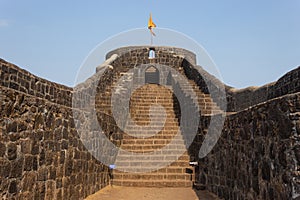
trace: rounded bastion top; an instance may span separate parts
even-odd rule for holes
[[[140,50],[143,51],[147,51],[147,52],[151,50],[157,51],[161,51],[171,53],[178,54],[176,55],[182,56],[191,63],[191,64],[196,65],[196,54],[188,50],[182,48],[167,46],[128,46],[126,47],[121,47],[111,51],[106,54],[106,59],[110,58],[113,54],[117,54],[119,56],[123,55],[132,51]]]

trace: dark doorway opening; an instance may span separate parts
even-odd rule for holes
[[[147,68],[145,72],[145,83],[148,84],[146,83],[153,84],[159,84],[159,70],[153,66],[151,66]]]

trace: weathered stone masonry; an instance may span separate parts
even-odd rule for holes
[[[142,72],[140,76],[134,76],[135,82],[143,84],[145,79],[143,66],[159,64],[169,66],[186,76],[195,89],[199,89],[210,97],[220,110],[227,111],[226,118],[221,137],[211,153],[203,159],[198,159],[199,149],[203,141],[212,116],[219,113],[204,114],[200,111],[201,115],[198,133],[188,152],[190,157],[200,162],[196,170],[196,183],[225,199],[298,199],[300,192],[300,177],[299,173],[300,153],[299,137],[300,81],[300,67],[288,73],[276,82],[257,88],[252,87],[241,90],[237,90],[225,85],[200,67],[196,67],[195,54],[183,49],[166,47],[155,47],[155,59],[148,59],[149,47],[124,47],[108,53],[107,58],[117,53],[117,58],[110,63],[113,68],[105,67],[97,68],[98,72],[82,84],[72,88],[53,83],[35,76],[3,60],[0,60],[0,163],[0,194],[3,199],[81,199],[95,192],[109,184],[110,180],[110,172],[107,167],[95,159],[86,149],[80,140],[76,126],[78,118],[74,119],[72,108],[74,90],[80,91],[76,107],[81,109],[81,104],[90,104],[96,108],[97,118],[102,130],[113,143],[120,147],[123,134],[117,126],[109,107],[111,100],[111,89],[116,80],[129,70],[134,69],[133,75]],[[168,79],[168,71],[161,71],[160,81],[165,83]],[[91,98],[92,87],[97,88],[95,100]],[[83,110],[82,117],[88,116],[90,109]],[[207,107],[210,103],[204,101],[201,108]],[[218,95],[222,92],[222,86],[226,92],[223,96]],[[91,129],[91,137],[97,137]],[[197,102],[190,99],[185,102]],[[226,99],[227,105],[222,104]],[[122,115],[123,109],[118,113]],[[107,154],[111,152],[100,152]]]
[[[292,94],[300,91],[300,67],[299,67],[291,71],[286,74],[277,81],[272,83],[270,83],[261,87],[250,87],[243,89],[239,90],[232,88],[228,87],[227,91],[228,105],[228,111],[239,111],[247,108],[256,104],[264,102],[268,100],[288,94]]]
[[[258,105],[227,117],[221,137],[211,153],[205,158],[200,161],[200,165],[198,181],[206,186],[208,190],[212,191],[220,197],[226,199],[292,199],[298,197],[300,189],[299,184],[299,110],[300,94],[296,93],[271,100],[263,104]]]
[[[197,179],[199,183],[222,198],[227,199],[296,199],[300,197],[299,154],[299,103],[300,67],[286,74],[277,81],[258,88],[252,87],[240,90],[225,86],[227,99],[227,108],[228,114],[226,118],[221,137],[211,153],[204,159],[198,160],[200,164],[197,170]],[[208,127],[210,123],[210,118],[202,118],[201,125],[202,129],[195,138],[194,143],[190,148],[191,155],[197,158],[197,154],[207,132],[203,132],[203,127]],[[210,75],[205,72],[200,72],[204,78],[212,81],[216,89],[221,83]],[[200,78],[193,73],[190,76],[194,78]]]
[[[1,102],[0,115],[0,194],[2,199],[81,199],[95,192],[109,184],[109,169],[92,157],[82,144],[75,129],[71,106],[72,104],[72,89],[58,84],[53,83],[37,77],[11,64],[1,60],[0,69],[0,96]],[[98,85],[106,84],[105,79]]]
[[[298,95],[300,83],[299,78],[300,71],[299,68],[288,73],[276,82],[267,85],[259,88],[247,88],[240,91],[225,85],[226,94],[219,96],[221,87],[224,86],[219,80],[209,74],[200,67],[195,69],[193,59],[185,60],[185,56],[190,58],[194,56],[187,56],[189,52],[177,53],[182,56],[177,56],[176,51],[171,57],[179,60],[168,63],[158,55],[161,49],[157,48],[157,59],[159,63],[175,66],[182,66],[176,70],[183,70],[186,76],[197,84],[203,92],[209,93],[214,100],[223,109],[225,109],[231,114],[227,116],[221,137],[217,145],[209,155],[204,160],[198,160],[200,164],[197,174],[197,181],[202,184],[209,190],[221,197],[227,199],[288,199],[297,198],[299,194],[299,136],[299,128],[294,125],[299,123],[298,114],[298,106],[299,102]],[[128,52],[128,48],[122,48],[107,54],[110,56],[114,53],[126,54],[113,64],[113,66],[125,66],[132,68],[138,63],[146,63],[150,62],[147,58],[147,48],[143,48],[131,47],[132,51]],[[198,134],[189,150],[191,157],[197,158],[199,150],[206,133],[204,129],[210,125],[210,117],[204,116],[201,119],[201,123]],[[227,105],[223,105],[222,101],[225,96],[227,100]]]

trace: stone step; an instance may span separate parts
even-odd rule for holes
[[[142,117],[149,118],[150,116],[154,118],[162,119],[165,112],[166,117],[171,118],[176,118],[179,113],[180,112],[175,112],[167,109],[165,110],[155,111],[157,110],[151,110],[151,112],[150,113],[150,108],[146,109],[141,109],[137,108],[139,109],[130,110],[130,114],[135,116],[136,115],[140,115],[140,117]]]
[[[156,116],[152,116],[148,118],[143,117],[131,116],[131,121],[128,121],[128,126],[135,126],[138,122],[138,125],[143,124],[145,125],[143,126],[149,125],[152,120],[152,124],[156,124],[156,126],[175,126],[179,126],[179,120],[181,116],[182,115],[178,115],[178,118],[174,116],[175,117],[167,116],[165,118],[161,116],[162,117]],[[176,124],[177,122],[177,125]]]
[[[155,151],[157,154],[155,155],[159,156],[157,155],[164,156],[174,156],[181,155],[185,152],[184,150],[186,149],[160,149]],[[137,150],[133,153],[137,153],[141,155],[147,156],[149,152],[141,150]],[[127,154],[125,155],[119,154],[119,156],[127,156]],[[122,146],[121,147],[122,149]]]
[[[168,167],[160,168],[154,170],[151,168],[144,167],[142,168],[135,168],[137,174],[138,173],[145,173],[146,170],[147,172],[148,173],[154,174],[157,173],[176,173],[183,174],[188,172],[186,171],[190,171],[190,172],[194,170],[194,168],[190,166],[183,167],[175,166],[166,166]],[[124,171],[121,171],[117,169],[113,170],[113,174],[120,173],[129,173],[125,171],[130,171],[131,167],[130,166],[128,167],[122,167],[122,168]]]
[[[158,161],[165,160],[179,160],[187,162],[189,162],[189,155],[186,153],[185,153],[178,158],[178,156],[174,155],[168,155],[170,156],[162,155],[152,155],[151,157],[143,155],[135,155],[134,157],[127,155],[119,155],[117,160],[120,161],[129,161],[136,162],[141,161],[158,160]]]
[[[130,173],[115,173],[113,177],[114,180],[154,180],[158,180],[162,181],[167,180],[171,180],[175,181],[180,180],[192,181],[192,176],[191,174],[183,173],[152,173],[154,174],[148,173],[134,173],[136,174]]]
[[[150,123],[154,125],[159,126],[162,124],[162,120],[158,118],[152,117],[154,118],[145,119],[145,117],[138,118],[134,116],[132,118],[133,121],[130,122],[126,125],[129,126],[135,126],[137,121],[139,125],[143,124],[146,125],[150,124]],[[163,125],[166,127],[177,126],[178,128],[178,119],[176,119],[169,117],[168,116]]]
[[[134,134],[135,135],[143,135],[139,138],[148,137],[146,138],[151,137],[152,139],[157,138],[157,139],[161,137],[162,136],[175,136],[180,130],[178,126],[176,130],[175,128],[171,130],[170,131],[169,127],[151,127],[148,129],[147,130],[143,127],[138,127],[130,126],[132,127],[127,127],[123,130],[126,130],[124,131],[130,134],[124,135],[127,139],[131,139],[131,137],[127,137],[127,135],[129,136]],[[157,134],[153,135],[154,131]],[[165,139],[165,137],[162,137],[162,139]],[[178,138],[181,139],[182,139],[182,137]]]
[[[152,93],[149,91],[142,91],[140,92],[135,92],[132,94],[131,95],[131,100],[136,100],[151,99],[155,99],[164,100],[166,99],[173,100],[174,97],[176,97],[172,95],[174,94],[169,92],[165,93]],[[142,97],[144,98],[141,98]]]
[[[158,108],[153,108],[153,110],[156,109],[160,111],[161,111],[162,108],[158,107],[159,106],[165,107],[163,108],[166,110],[173,110],[174,108],[174,104],[170,104],[169,102],[161,102],[156,104],[156,102],[142,102],[138,103],[132,102],[130,104],[130,109],[135,108],[133,109],[149,110],[150,107],[155,107],[155,105],[157,105],[156,107]]]
[[[132,114],[139,113],[143,114],[145,117],[149,117],[150,111],[150,108],[138,108],[131,111],[130,111]],[[96,109],[104,110],[102,109],[107,109],[111,110],[111,105],[109,104],[105,105],[98,105],[97,104]],[[165,112],[166,113],[168,117],[176,117],[175,113],[178,113],[173,111],[172,111],[169,109],[165,109]],[[159,117],[159,114],[163,114],[164,112],[164,111],[160,110],[156,111],[158,110],[153,109],[152,111],[151,109],[151,112],[155,114],[152,115]]]
[[[171,98],[173,97],[173,93],[169,90],[163,90],[163,92],[160,91],[159,87],[157,88],[153,88],[149,89],[145,88],[141,89],[140,88],[135,90],[132,92],[132,96],[136,96],[135,97],[139,96],[154,97],[152,96],[162,97]]]
[[[174,161],[173,159],[170,158],[170,160],[141,160],[137,161],[127,160],[119,160],[115,163],[118,167],[122,168],[123,167],[131,167],[131,171],[133,169],[144,169],[144,166],[165,166],[163,165],[168,166],[185,167],[189,167],[189,162],[185,160],[175,160],[176,161],[170,164],[168,163]]]
[[[168,102],[173,104],[174,102],[176,103],[173,98],[171,98],[155,96],[155,94],[154,94],[150,96],[141,96],[135,97],[137,96],[131,96],[130,99],[131,102],[144,102],[157,103],[166,102],[166,103]]]
[[[161,110],[157,110],[151,109],[151,111],[150,113],[150,108],[144,108],[142,109],[138,108],[134,108],[136,109],[131,109],[130,111],[131,115],[134,115],[139,114],[146,117],[149,117],[150,115],[151,114],[151,116],[159,118],[159,117],[161,118],[164,113],[168,116],[166,117],[171,117],[175,118],[177,113],[180,113],[177,111],[175,112],[169,109]]]
[[[164,127],[163,129],[161,125],[160,127],[160,124],[156,126],[152,125],[154,126],[151,126],[151,130],[158,130],[167,131],[171,131],[176,130],[176,131],[180,128],[177,126],[164,126]],[[127,125],[125,129],[126,130],[145,130],[143,129],[145,128],[141,127],[134,125]]]
[[[163,149],[164,145],[163,147],[155,149],[147,149],[149,150],[145,149],[129,149],[131,150],[123,149],[129,152],[131,152],[141,154],[145,154],[152,153],[157,151],[161,151],[159,150]],[[181,151],[186,150],[184,149],[168,149],[175,152],[176,150],[180,150]]]
[[[146,133],[153,130],[160,131],[163,129],[163,131],[172,130],[178,130],[179,128],[179,126],[175,124],[179,122],[177,121],[178,122],[171,121],[169,125],[168,123],[167,125],[168,121],[164,123],[161,119],[161,121],[151,120],[153,121],[145,121],[145,119],[142,119],[140,122],[138,119],[132,118],[132,121],[128,123],[125,129],[126,130],[134,131],[136,132],[139,130],[143,131],[143,133]],[[171,128],[173,127],[178,127],[176,128]],[[150,125],[151,123],[151,127]],[[133,128],[134,127],[136,128]]]
[[[166,139],[159,139],[153,138],[139,139],[133,138],[131,139],[127,139],[122,141],[122,145],[165,145],[170,143],[171,142],[171,138],[170,140]],[[183,140],[176,139],[172,139],[172,143],[177,144],[182,144],[183,142]]]
[[[130,128],[123,129],[127,132],[124,133],[128,133],[128,136],[133,135],[141,135],[140,139],[141,138],[147,137],[146,138],[150,137],[154,139],[155,138],[159,138],[160,136],[170,136],[174,137],[175,135],[179,133],[181,135],[179,136],[183,136],[182,135],[180,131],[178,126],[176,131],[175,127],[173,130],[168,129],[168,126],[166,130],[166,127],[162,128],[158,127],[152,127],[151,130],[145,130],[144,127],[138,128],[140,127],[135,127],[137,128],[128,129]],[[127,137],[127,139],[131,138],[132,137]],[[178,139],[182,139],[182,137],[178,138]],[[163,137],[164,140],[165,137]],[[124,136],[126,136],[125,134]]]
[[[163,94],[171,94],[174,92],[169,88],[167,88],[160,85],[151,85],[149,88],[149,85],[144,85],[138,88],[134,89],[133,93],[136,94],[141,94],[139,93],[146,94],[152,93]],[[147,91],[147,93],[143,93],[143,91]],[[163,93],[160,91],[164,91]]]
[[[145,180],[141,181],[131,180],[113,180],[113,185],[119,186],[134,187],[192,187],[192,181],[180,180],[181,181],[167,180],[162,181],[158,180]]]
[[[144,172],[154,166],[155,167],[160,167],[158,166],[169,168],[167,167],[181,168],[185,168],[190,167],[189,164],[189,160],[180,159],[176,160],[176,158],[173,159],[169,158],[165,160],[154,160],[155,158],[151,158],[152,160],[139,160],[131,158],[130,160],[125,160],[121,157],[118,157],[118,161],[114,164],[119,168],[117,169],[121,169],[125,171],[126,171],[127,168],[130,171]]]
[[[119,166],[118,169],[114,169],[113,172],[114,176],[116,174],[149,174],[147,175],[154,174],[191,174],[194,172],[194,168],[189,166],[177,166],[172,165],[161,168],[157,167],[157,169],[155,166],[139,168],[134,166]]]
[[[146,94],[142,95],[138,95],[130,96],[130,101],[135,102],[144,102],[142,101],[149,102],[168,102],[175,103],[173,102],[177,103],[176,102],[172,96],[173,95],[169,95],[165,94],[165,96],[159,96],[155,94],[149,94],[145,95]]]
[[[169,143],[171,141],[177,142],[176,143],[178,142],[173,140],[175,140],[174,136],[175,138],[176,133],[174,134],[168,134],[170,135],[165,134],[163,135],[159,133],[160,134],[155,134],[154,136],[147,138],[147,141],[152,141],[155,142],[156,140],[158,144],[159,142],[159,140],[166,140],[166,143]],[[134,141],[138,138],[128,135],[124,135],[123,137],[123,141],[128,140],[130,144],[131,141]],[[142,140],[141,138],[140,140]]]
[[[161,105],[156,104],[156,105],[165,107],[163,109],[159,107],[156,108],[152,106],[151,111],[155,113],[159,113],[160,114],[164,112],[164,111],[168,113],[174,113],[179,112],[172,109],[174,109],[174,105],[159,104]],[[139,103],[135,104],[131,103],[131,112],[134,112],[135,110],[140,111],[144,111],[149,112],[151,107],[150,104],[146,103]],[[220,108],[214,103],[199,103],[198,106],[203,109],[213,109],[220,110]],[[107,106],[111,107],[111,106],[110,102],[109,104],[104,104],[98,106]]]
[[[144,112],[146,113],[140,112],[134,112],[130,113],[130,115],[131,118],[136,117],[137,119],[137,117],[141,119],[145,119],[145,121],[146,121],[152,118],[152,119],[161,120],[165,118],[167,118],[169,121],[173,121],[177,120],[177,116],[180,114],[170,113],[166,113],[165,115],[161,114],[151,114],[150,116],[149,112]]]
[[[147,119],[150,118],[160,119],[169,118],[171,120],[177,118],[178,115],[180,115],[180,113],[175,113],[168,110],[166,110],[165,114],[163,111],[159,112],[155,111],[143,110],[135,110],[130,112],[130,116],[138,117]]]
[[[174,105],[180,105],[177,103],[173,103],[173,100],[160,100],[160,101],[153,99],[142,99],[144,100],[136,101],[132,101],[131,99],[130,104],[131,105],[133,105],[137,106],[137,105],[146,107],[155,106],[160,106],[158,105],[162,106],[172,109]]]
[[[136,137],[139,139],[160,139],[158,138],[165,139],[171,136],[171,138],[178,134],[178,133],[180,134],[182,133],[178,131],[181,131],[179,127],[178,126],[176,130],[174,127],[171,131],[169,128],[170,127],[151,127],[149,128],[141,126],[142,127],[136,127],[132,126],[132,127],[128,128],[130,127],[125,128],[124,131],[127,135],[124,135],[124,138],[128,139],[132,139],[132,136]],[[181,136],[179,139],[183,139]],[[167,137],[162,137],[165,136]]]
[[[143,102],[156,103],[160,102],[158,103],[172,103],[173,105],[174,101],[173,98],[169,98],[157,97],[154,95],[150,97],[145,96],[133,97],[131,95],[130,101],[133,102]]]
[[[149,144],[151,145],[144,144],[136,145],[126,144],[122,144],[122,149],[131,150],[151,150],[160,149],[166,146],[166,144]],[[171,150],[184,150],[186,149],[185,146],[178,145],[168,144],[168,147],[167,148]]]

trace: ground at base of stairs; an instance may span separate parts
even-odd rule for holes
[[[91,195],[85,199],[88,200],[136,200],[134,199],[143,200],[196,200],[200,199],[201,200],[217,200],[218,198],[206,191],[201,191],[199,190],[195,192],[192,188],[152,188],[132,187],[112,186],[108,186],[103,189],[92,195]]]

